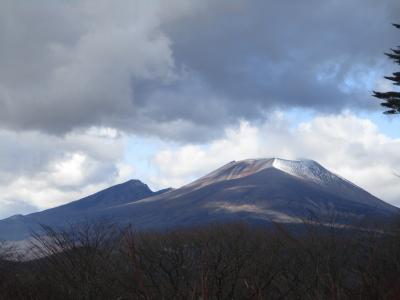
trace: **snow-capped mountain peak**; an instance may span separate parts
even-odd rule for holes
[[[190,186],[204,186],[213,183],[228,180],[236,179],[248,176],[270,168],[277,169],[288,174],[305,180],[312,181],[316,183],[328,185],[338,183],[343,180],[343,179],[327,170],[315,161],[305,159],[297,160],[289,160],[278,158],[264,158],[262,159],[249,159],[238,161],[233,161],[225,165],[211,173],[190,184]]]
[[[170,191],[151,192],[144,183],[133,181],[115,186],[67,205],[28,215],[0,220],[0,239],[17,239],[26,238],[34,228],[40,228],[40,224],[58,227],[87,219],[96,220],[103,218],[117,220],[122,224],[128,223],[139,229],[162,229],[203,224],[211,222],[231,222],[237,220],[246,220],[250,222],[269,222],[298,223],[311,216],[316,216],[321,220],[331,220],[334,216],[336,224],[347,223],[351,220],[360,220],[364,218],[391,218],[399,213],[399,209],[377,198],[346,180],[329,171],[313,160],[288,160],[276,158],[266,158],[264,159],[250,159],[231,162],[186,186]]]
[[[334,174],[327,170],[316,162],[311,160],[287,160],[276,158],[274,158],[272,165],[273,167],[291,175],[318,183],[323,184],[329,184],[336,183],[342,180],[340,177]]]

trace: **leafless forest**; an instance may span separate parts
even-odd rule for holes
[[[296,232],[281,225],[275,225],[269,228],[253,227],[240,223],[208,226],[161,233],[152,232],[138,233],[131,229],[122,230],[111,224],[103,223],[72,226],[67,230],[58,231],[45,227],[46,236],[34,235],[29,251],[30,259],[17,254],[16,250],[3,245],[1,249],[0,280],[0,299],[398,299],[400,292],[400,226],[395,224],[359,230],[344,230],[329,226],[303,225],[301,230]]]

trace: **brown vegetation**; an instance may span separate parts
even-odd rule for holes
[[[0,246],[0,299],[7,299],[396,299],[400,293],[400,234],[397,227],[375,230],[345,230],[327,226],[306,225],[297,233],[282,226],[267,229],[240,224],[211,225],[205,227],[173,231],[164,233],[136,233],[130,229],[122,230],[110,224],[102,223],[94,225],[74,226],[67,230],[57,231],[44,226],[45,235],[34,235],[31,252],[36,257],[28,261],[23,261],[11,256],[14,251]]]

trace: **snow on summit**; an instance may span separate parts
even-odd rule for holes
[[[287,160],[275,158],[233,161],[197,180],[180,188],[168,192],[156,193],[147,190],[145,185],[128,183],[128,189],[123,188],[126,184],[105,190],[71,204],[77,209],[69,209],[66,214],[65,206],[16,218],[0,220],[0,239],[18,240],[27,237],[33,228],[40,228],[40,223],[52,226],[64,226],[74,220],[78,221],[88,217],[93,220],[105,218],[117,219],[122,224],[130,224],[138,229],[161,229],[219,222],[230,222],[238,220],[246,220],[250,222],[266,222],[297,223],[311,216],[316,216],[322,220],[335,216],[335,222],[344,224],[352,220],[358,221],[365,218],[390,218],[397,214],[399,210],[346,180],[332,173],[313,160]],[[138,193],[144,188],[148,193]],[[138,194],[137,198],[133,199],[132,194]]]
[[[269,168],[274,168],[296,177],[322,184],[327,184],[338,183],[343,180],[343,179],[327,170],[315,161],[305,159],[301,160],[289,160],[277,158],[264,158],[260,159],[248,159],[240,161],[233,161],[225,165],[211,173],[190,184],[190,186],[196,185],[197,186],[203,186],[220,181],[236,179],[248,176]]]
[[[305,179],[313,181],[317,183],[324,184],[328,184],[337,183],[343,180],[343,179],[329,171],[316,162],[312,160],[287,160],[276,158],[274,157],[272,165],[273,167],[291,175]]]
[[[333,173],[326,169],[318,163],[312,160],[306,159],[294,160],[290,160],[278,158],[262,158],[258,159],[249,159],[238,161],[233,161],[181,188],[181,193],[188,193],[200,189],[209,185],[225,181],[244,179],[249,176],[271,169],[280,171],[295,178],[308,183],[313,184],[334,194],[345,194],[355,202],[362,204],[370,204],[377,207],[386,206],[388,205],[381,201],[376,201],[375,197],[366,192],[361,188],[340,176]],[[268,176],[264,180],[271,180]],[[363,194],[368,194],[368,197]],[[365,196],[360,196],[362,194]]]

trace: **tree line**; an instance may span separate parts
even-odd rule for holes
[[[179,229],[167,232],[136,232],[129,228],[123,230],[111,223],[102,222],[95,224],[89,223],[60,230],[44,226],[42,234],[34,234],[24,256],[15,257],[16,250],[2,245],[0,260],[0,299],[396,299],[400,293],[400,226],[395,224],[389,227],[346,229],[331,225],[303,224],[300,231],[277,224],[271,227],[255,227],[242,223],[209,225],[190,229]]]

